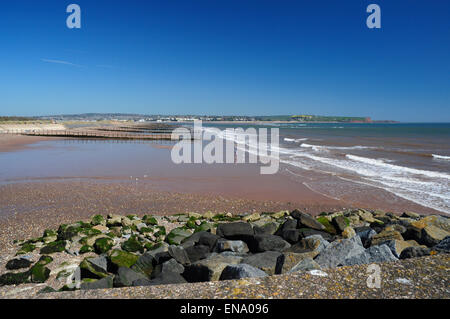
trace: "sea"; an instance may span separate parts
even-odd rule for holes
[[[340,199],[346,197],[368,196],[368,194],[362,194],[360,190],[374,188],[381,189],[418,204],[446,213],[450,213],[450,123],[295,123],[275,124],[271,123],[267,125],[260,125],[255,127],[279,128],[279,155],[281,166],[281,173],[288,175],[315,191],[332,198]],[[206,130],[210,125],[222,129],[226,127],[241,127],[245,129],[256,126],[246,124],[238,125],[222,124],[218,125],[206,124]],[[255,145],[244,145],[249,149],[255,149]],[[246,142],[251,143],[250,139]]]

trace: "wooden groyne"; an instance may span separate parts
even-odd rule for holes
[[[133,132],[113,130],[109,131],[91,130],[77,130],[47,130],[25,131],[16,132],[14,131],[6,131],[3,133],[9,134],[13,134],[29,136],[58,137],[70,138],[85,139],[106,139],[129,140],[165,140],[170,141],[177,140],[181,139],[175,136],[172,138],[172,133],[159,133],[141,134]]]

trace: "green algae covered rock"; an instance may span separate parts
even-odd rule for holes
[[[113,288],[113,284],[114,276],[109,276],[98,280],[92,281],[85,281],[81,283],[80,289],[82,290],[101,289]]]
[[[40,249],[40,254],[50,254],[58,252],[62,252],[65,250],[67,243],[65,240],[60,240],[58,241],[52,242],[48,244]]]
[[[148,225],[158,225],[158,223],[155,217],[154,217],[150,215],[145,215],[142,219],[144,223],[146,223]]]
[[[134,265],[137,261],[139,257],[136,255],[129,252],[123,251],[124,250],[115,249],[109,255],[111,263],[112,263],[119,267],[125,267],[129,268]]]
[[[93,226],[89,223],[87,223],[80,221],[77,222],[69,225],[65,224],[60,225],[58,229],[58,240],[69,240],[76,236],[82,231],[88,229],[89,229]]]
[[[47,229],[46,229],[43,234],[43,237],[56,237],[58,235],[56,231],[55,230]]]
[[[17,253],[16,255],[21,255],[26,254],[35,250],[36,246],[34,244],[28,243],[24,243],[21,247],[21,248]]]
[[[124,251],[129,252],[138,252],[142,253],[144,252],[144,248],[142,244],[139,242],[135,236],[131,236],[127,241],[123,242],[121,246]]]
[[[44,255],[42,256],[41,256],[37,263],[38,264],[44,266],[52,262],[53,260],[54,259],[50,256]]]
[[[140,233],[143,234],[148,234],[153,232],[153,229],[149,227],[141,227],[139,230]]]
[[[87,229],[82,229],[80,232],[81,235],[89,236],[93,236],[102,234],[102,231],[99,230],[94,228],[85,228]]]
[[[166,237],[166,242],[172,245],[180,245],[183,240],[184,239],[190,237],[192,234],[192,232],[183,227],[179,227],[172,230]]]
[[[333,235],[337,234],[337,233],[336,229],[326,217],[320,216],[322,217],[317,218],[317,221],[322,224],[325,228],[324,230],[329,233]]]
[[[30,282],[31,270],[28,271],[19,273],[6,273],[2,275],[0,275],[0,286],[7,285],[16,285],[24,283],[28,283]]]
[[[197,227],[196,220],[194,217],[190,217],[188,221],[186,222],[185,227],[189,228],[190,229],[195,229]]]
[[[9,260],[6,265],[5,268],[9,270],[15,270],[24,268],[28,268],[30,267],[32,263],[29,259],[25,258],[18,258],[10,260]]]
[[[84,254],[89,252],[93,252],[95,250],[94,247],[88,245],[84,245],[80,248],[79,253],[80,254]]]
[[[155,237],[165,236],[166,234],[166,230],[164,226],[157,226],[155,227],[156,231],[154,234]]]
[[[99,254],[105,253],[107,252],[113,247],[114,243],[113,239],[112,239],[108,237],[104,237],[96,240],[94,244],[95,252]]]
[[[95,226],[100,225],[106,225],[106,221],[104,217],[101,215],[97,215],[99,214],[95,215],[94,215],[91,220],[91,225]]]
[[[214,228],[213,224],[209,223],[205,221],[202,221],[200,225],[196,226],[194,232],[208,231]]]
[[[50,269],[41,264],[37,263],[31,268],[31,281],[34,283],[42,283],[46,281],[49,278],[50,274]]]
[[[107,276],[109,275],[107,271],[107,261],[106,257],[97,257],[93,258],[86,258],[81,262],[80,266],[82,278],[95,278],[95,279],[108,277]]]

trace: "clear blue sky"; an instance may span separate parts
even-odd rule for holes
[[[375,119],[390,119],[406,121],[450,121],[450,1],[432,0],[332,0],[328,1],[274,0],[162,0],[154,1],[132,0],[123,1],[81,0],[59,1],[41,0],[15,0],[0,2],[0,115],[36,115],[111,112],[157,114],[236,114],[241,115],[308,114],[370,116]],[[375,2],[381,6],[382,29],[372,31],[366,27],[366,6]],[[82,11],[82,28],[78,30],[66,28],[66,6],[71,3],[79,4]]]

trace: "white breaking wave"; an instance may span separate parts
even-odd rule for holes
[[[301,138],[297,139],[289,138],[284,138],[284,141],[289,142],[293,142],[297,143],[299,142],[308,140],[308,138]]]
[[[435,159],[446,160],[450,160],[450,156],[436,155],[438,154],[432,154],[432,157]]]
[[[299,146],[306,148],[311,148],[314,150],[343,150],[368,149],[372,149],[375,147],[357,145],[355,146],[341,146],[343,147],[335,146],[329,146],[313,145],[305,143],[303,143]]]
[[[326,148],[326,147],[314,145],[309,144],[305,143],[303,143],[299,146],[305,148],[310,148],[315,151],[318,152],[322,151],[323,152],[329,151]]]
[[[348,154],[346,157],[352,160],[362,162],[368,164],[377,166],[384,167],[394,170],[401,171],[413,174],[417,174],[426,176],[434,178],[439,178],[450,179],[450,175],[444,173],[432,171],[422,170],[406,167],[390,164],[384,162],[380,160],[362,157]]]

